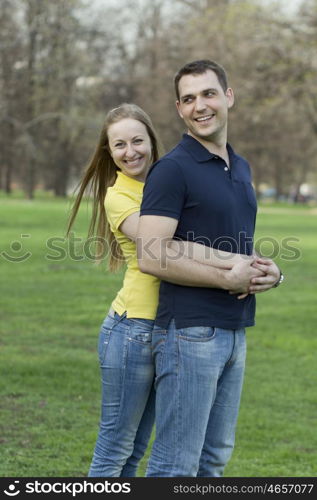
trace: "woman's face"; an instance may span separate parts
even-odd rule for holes
[[[110,153],[117,167],[126,175],[140,181],[145,181],[147,173],[152,161],[152,148],[151,141],[144,124],[137,120],[130,118],[125,118],[110,125],[108,129],[108,138]]]

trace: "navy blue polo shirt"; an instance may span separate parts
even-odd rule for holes
[[[199,242],[217,249],[250,255],[253,249],[253,240],[257,207],[255,195],[251,180],[250,167],[246,160],[236,154],[231,147],[227,145],[230,162],[230,170],[223,159],[211,153],[195,139],[185,133],[180,143],[171,151],[154,164],[147,177],[144,189],[140,215],[150,215],[170,217],[179,220],[174,238]],[[174,317],[177,329],[193,326],[207,326],[231,329],[236,329],[254,325],[255,305],[255,295],[249,295],[244,299],[240,300],[223,289],[181,286],[161,281],[159,301],[156,324],[166,329],[170,321]]]

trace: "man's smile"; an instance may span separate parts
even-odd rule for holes
[[[195,121],[200,122],[206,122],[211,120],[215,115],[216,114],[210,114],[208,115],[196,118],[194,118]]]

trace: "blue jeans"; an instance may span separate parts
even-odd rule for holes
[[[154,421],[155,403],[153,383],[154,373],[154,365],[151,346],[152,332],[154,321],[142,319],[127,319],[125,313],[121,316],[116,314],[107,316],[101,328],[98,349],[101,372],[102,390],[102,406],[100,428],[89,473],[89,477],[132,477],[136,475],[137,466],[145,451],[150,437]]]
[[[156,435],[146,475],[150,477],[174,477],[185,476],[218,477],[222,475],[224,468],[232,453],[234,445],[236,423],[238,414],[245,366],[246,344],[244,329],[236,330],[227,330],[210,327],[194,327],[177,329],[173,320],[166,331],[155,325],[153,331],[153,348],[156,370]]]

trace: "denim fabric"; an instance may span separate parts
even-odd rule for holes
[[[121,316],[116,314],[107,316],[101,328],[98,349],[101,372],[102,390],[102,408],[99,432],[89,473],[89,477],[132,477],[136,475],[138,463],[144,454],[150,437],[154,421],[155,401],[153,384],[154,368],[151,346],[152,332],[154,321],[142,319],[127,319],[125,313]]]
[[[156,435],[147,470],[147,476],[160,477],[168,476],[173,477],[185,476],[218,477],[222,475],[225,466],[231,456],[234,445],[236,423],[238,414],[245,366],[246,344],[244,329],[230,330],[202,326],[177,329],[173,320],[166,331],[155,325],[153,331],[153,351],[155,359],[156,373],[155,385],[156,389]]]

